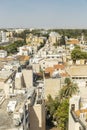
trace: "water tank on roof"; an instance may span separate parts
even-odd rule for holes
[[[17,104],[17,101],[9,101],[8,105],[7,106],[7,112],[14,112],[15,108]]]

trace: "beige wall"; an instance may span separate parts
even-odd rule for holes
[[[0,82],[0,89],[3,89],[7,98],[8,94],[9,96],[9,89],[10,91],[9,86],[9,84],[8,83]]]
[[[24,85],[23,74],[21,73],[17,73],[18,76],[15,77],[15,88],[20,89],[24,87]]]
[[[25,84],[27,88],[34,86],[33,85],[33,71],[32,70],[24,69],[22,71],[24,79]]]
[[[45,126],[45,104],[37,104],[32,107],[30,107],[30,130],[45,130],[46,129]]]
[[[4,89],[5,82],[4,84],[4,82],[0,82],[0,89]]]
[[[39,63],[35,64],[32,64],[33,70],[35,72],[39,73],[40,71],[40,67]]]
[[[50,79],[45,79],[45,99],[47,99],[47,97],[49,94],[53,97],[51,98],[55,98],[55,95],[56,97],[60,89],[61,85],[60,86],[61,80],[62,79],[54,78],[56,79],[48,78]]]

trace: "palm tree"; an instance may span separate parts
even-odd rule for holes
[[[72,97],[72,95],[76,94],[78,92],[78,88],[77,84],[76,84],[72,82],[70,82],[72,81],[68,78],[65,79],[65,84],[61,90],[60,91],[60,98],[62,99],[63,98],[67,98]]]

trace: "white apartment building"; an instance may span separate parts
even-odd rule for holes
[[[8,42],[9,40],[6,35],[6,32],[2,31],[0,33],[0,42]]]
[[[78,95],[75,96],[74,96],[70,99],[69,106],[69,125],[68,130],[87,130],[87,98],[83,98]]]
[[[19,34],[23,32],[25,29],[19,28],[14,30],[16,31],[15,32]]]
[[[32,54],[32,46],[21,46],[23,47],[19,47],[18,50],[19,51],[18,55],[22,55],[29,56],[27,55]]]
[[[58,33],[54,32],[51,32],[49,35],[49,42],[54,43],[56,43],[61,37]]]
[[[61,64],[63,63],[63,59],[59,56],[58,58],[58,55],[48,55],[48,58],[35,57],[35,58],[30,59],[30,63],[33,67],[33,71],[36,72],[38,72],[41,68],[41,70],[45,70],[45,68],[49,67],[53,67],[54,65]],[[37,68],[36,69],[36,67],[37,67]],[[40,69],[39,70],[39,68],[40,68]]]
[[[42,70],[46,69],[44,68],[53,67],[55,65],[59,64],[63,64],[63,59],[60,57],[54,58],[57,56],[49,55],[53,57],[52,58],[48,56],[48,58],[44,59],[39,62],[39,64]]]

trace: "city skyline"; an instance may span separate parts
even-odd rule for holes
[[[11,27],[20,28],[66,28],[87,28],[87,19],[86,15],[87,9],[87,0],[67,0],[61,0],[63,1],[57,0],[43,0],[45,1],[38,0],[34,1],[36,0],[0,0],[0,14],[1,18],[0,19],[0,28],[13,28]]]

